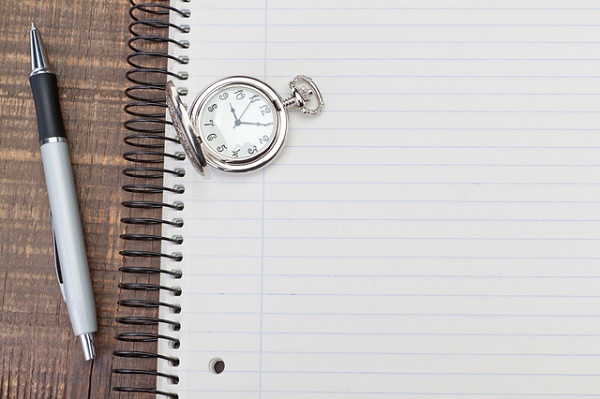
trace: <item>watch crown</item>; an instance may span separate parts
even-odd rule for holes
[[[282,101],[285,108],[293,104],[300,109],[301,109],[304,114],[315,115],[320,112],[324,105],[323,99],[319,90],[310,77],[302,75],[297,75],[290,84],[290,88],[292,89],[291,97]],[[307,108],[306,103],[310,101],[312,97],[316,97],[318,103],[315,108]],[[304,82],[306,85],[299,86],[299,82]]]
[[[298,93],[304,101],[309,101],[309,99],[314,93],[315,92],[311,89],[304,86],[299,87],[301,88],[295,88],[293,89],[293,93]]]

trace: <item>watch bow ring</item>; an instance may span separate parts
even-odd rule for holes
[[[167,105],[178,137],[188,158],[199,173],[204,174],[204,168],[208,165],[227,172],[247,172],[263,167],[273,160],[283,147],[288,128],[287,107],[294,106],[307,115],[317,115],[324,106],[322,96],[318,88],[308,76],[298,75],[290,82],[291,94],[289,98],[283,99],[267,84],[254,78],[243,76],[229,77],[215,82],[202,91],[193,102],[189,110],[182,101],[173,82],[169,81],[166,87]]]

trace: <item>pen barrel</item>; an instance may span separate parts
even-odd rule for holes
[[[66,137],[64,124],[60,108],[58,94],[57,79],[55,73],[45,72],[31,75],[29,79],[37,113],[39,138],[42,143],[51,138],[62,137]]]
[[[76,194],[68,147],[66,140],[55,140],[42,145],[41,151],[52,218],[52,224],[56,241],[56,247],[61,269],[66,302],[73,330],[76,336],[86,333],[91,333],[97,330],[96,312],[83,234],[82,226]]]

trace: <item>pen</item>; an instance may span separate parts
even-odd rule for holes
[[[53,234],[56,272],[63,297],[66,303],[73,331],[80,338],[86,360],[92,360],[95,356],[93,333],[97,331],[96,311],[84,240],[65,131],[60,108],[56,75],[50,71],[38,31],[32,22],[30,33],[32,71],[29,78],[37,115],[41,154],[49,199]]]

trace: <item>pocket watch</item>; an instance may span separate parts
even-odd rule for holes
[[[197,171],[203,174],[206,165],[228,172],[248,172],[264,166],[273,160],[283,147],[288,127],[287,107],[294,106],[300,109],[305,115],[317,115],[324,105],[320,91],[310,78],[299,74],[289,84],[292,91],[289,98],[283,99],[266,83],[247,76],[237,76],[225,78],[210,85],[195,98],[189,110],[182,101],[173,82],[169,81],[166,86],[167,104],[171,118],[179,139],[187,156]]]

